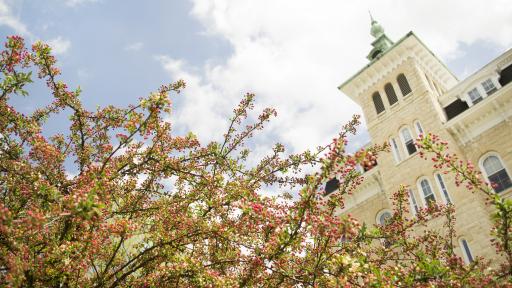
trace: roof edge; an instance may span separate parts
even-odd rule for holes
[[[413,31],[409,31],[407,34],[400,39],[392,46],[383,53],[378,56],[367,64],[356,73],[337,87],[341,91],[345,86],[369,67],[383,57],[401,43],[411,36],[414,36],[423,47],[426,48],[429,53],[444,67],[445,67],[448,72],[453,76],[456,81],[460,81],[456,75],[448,68],[444,62],[440,60],[440,58],[435,55],[425,44]]]

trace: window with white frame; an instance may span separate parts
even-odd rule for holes
[[[377,220],[378,224],[385,226],[389,220],[392,216],[390,211],[385,210],[385,211],[380,212],[378,216],[377,215]]]
[[[483,88],[487,95],[490,95],[494,93],[494,92],[498,90],[494,84],[491,79],[488,79],[481,83]]]
[[[415,215],[419,212],[419,206],[416,200],[414,193],[412,189],[408,188],[407,190],[409,195],[409,200],[411,207],[411,212],[414,216]]]
[[[399,163],[401,160],[401,156],[400,151],[396,142],[396,139],[394,138],[390,138],[389,143],[391,147],[394,159],[396,163]]]
[[[479,102],[483,99],[479,92],[477,88],[474,88],[468,92],[469,97],[473,105],[478,103]]]
[[[391,212],[388,210],[383,210],[377,214],[376,221],[378,225],[384,226],[388,224],[392,216]],[[387,248],[391,246],[391,242],[390,242],[386,239],[381,239],[381,242],[383,246]]]
[[[497,155],[489,155],[483,159],[482,164],[484,170],[488,180],[493,186],[494,191],[497,193],[501,192],[512,186],[512,182],[509,175],[507,171],[500,160]]]
[[[417,135],[424,134],[424,132],[423,128],[418,120],[417,120],[414,122],[414,126],[417,133]]]
[[[469,264],[473,262],[474,260],[472,253],[467,240],[463,238],[461,238],[459,239],[460,247],[461,249],[463,254],[463,258],[466,264]]]
[[[436,173],[435,176],[435,178],[440,190],[446,204],[452,204],[452,201],[447,189],[446,185],[441,174],[440,173]]]
[[[410,155],[414,154],[417,150],[413,139],[409,129],[406,127],[401,130],[402,141],[409,156]]]
[[[422,179],[419,183],[419,188],[422,192],[423,194],[423,198],[425,206],[427,206],[431,204],[436,202],[435,196],[432,189],[430,184],[428,180],[426,179]]]

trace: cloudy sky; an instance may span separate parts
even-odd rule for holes
[[[81,85],[83,101],[90,108],[107,104],[126,105],[155,90],[162,84],[183,78],[189,87],[175,99],[175,110],[171,117],[178,132],[194,131],[202,141],[217,140],[221,137],[232,109],[246,92],[257,93],[257,110],[270,105],[278,110],[278,117],[254,142],[254,149],[261,153],[267,149],[269,144],[277,141],[285,144],[292,153],[327,143],[354,113],[360,113],[359,108],[335,88],[368,62],[365,58],[371,47],[369,8],[391,39],[397,40],[411,30],[462,79],[509,48],[512,43],[512,5],[506,0],[433,0],[429,1],[395,0],[356,1],[326,0],[180,0],[164,1],[92,0],[50,0],[44,1],[0,0],[0,37],[15,34],[23,35],[29,43],[39,39],[46,41],[53,47],[63,71],[63,79],[73,87]],[[14,100],[19,110],[28,112],[49,100],[48,92],[39,85],[31,87],[33,97]],[[361,145],[368,138],[363,134],[354,140],[354,145]],[[51,123],[47,129],[59,130],[61,123]]]

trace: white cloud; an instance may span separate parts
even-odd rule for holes
[[[225,97],[218,97],[222,94],[221,87],[217,87],[213,82],[204,83],[204,79],[200,76],[186,70],[183,61],[174,59],[167,56],[157,56],[156,58],[171,75],[176,79],[186,79],[187,85],[185,97],[186,101],[185,105],[181,106],[180,109],[175,111],[172,117],[174,121],[180,123],[180,126],[191,128],[194,133],[197,133],[201,140],[206,141],[222,136],[223,131],[227,128],[226,108],[230,111],[236,103],[236,99]]]
[[[224,38],[232,45],[233,52],[224,63],[217,65],[206,64],[198,73],[196,67],[189,67],[181,60],[163,56],[157,57],[173,79],[184,79],[188,85],[184,92],[185,102],[172,117],[179,125],[183,125],[196,132],[202,141],[222,136],[227,117],[245,91],[257,93],[257,107],[270,106],[277,108],[279,118],[272,123],[263,138],[272,142],[279,141],[296,151],[326,143],[335,136],[341,124],[360,111],[354,103],[335,88],[366,64],[365,56],[370,51],[372,38],[369,33],[370,23],[367,9],[371,8],[375,17],[386,29],[387,34],[395,41],[413,29],[432,51],[445,60],[462,55],[458,44],[484,40],[502,47],[507,47],[512,44],[512,40],[509,36],[512,29],[512,7],[505,0],[493,1],[440,1],[375,0],[369,1],[306,1],[262,0],[258,1],[240,0],[194,0],[192,13],[204,26],[207,34]]]
[[[64,54],[69,50],[71,46],[71,42],[69,40],[65,39],[60,36],[57,37],[52,39],[45,42],[52,48],[52,53],[55,55],[60,55]]]
[[[128,51],[138,51],[142,49],[144,45],[144,43],[140,42],[133,42],[135,43],[131,43],[125,46],[124,49]]]
[[[95,3],[100,1],[98,0],[65,0],[65,4],[70,7],[75,7],[86,4],[91,3]]]
[[[12,10],[12,6],[8,5],[6,0],[0,0],[0,26],[4,25],[12,29],[17,33],[23,36],[27,36],[31,37],[32,35],[24,23],[19,20],[19,17],[15,16]]]

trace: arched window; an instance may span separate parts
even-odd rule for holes
[[[447,204],[451,204],[452,202],[451,198],[449,194],[445,183],[440,173],[436,173],[435,176],[436,181],[440,189],[442,197],[444,198],[444,202]]]
[[[400,89],[403,96],[407,96],[408,94],[412,92],[412,91],[409,84],[407,79],[404,74],[399,74],[397,78],[397,81]]]
[[[416,200],[414,193],[412,189],[408,188],[407,190],[409,195],[409,200],[411,207],[411,212],[414,216],[415,215],[419,212],[419,207]]]
[[[507,171],[500,160],[497,155],[490,155],[485,157],[481,163],[489,182],[492,183],[495,192],[498,193],[503,191],[512,186],[512,182],[509,175]]]
[[[414,122],[414,126],[417,133],[417,135],[424,134],[424,132],[423,128],[418,120],[417,120]]]
[[[387,224],[388,220],[392,217],[391,212],[387,210],[386,210],[379,212],[377,215],[376,220],[379,225],[383,225],[383,226]]]
[[[375,59],[378,55],[382,53],[382,51],[380,50],[376,50],[376,52],[375,50],[371,56],[371,59]]]
[[[379,93],[380,92],[375,92],[372,96],[373,101],[377,114],[378,114],[382,113],[385,109],[382,99]]]
[[[396,142],[395,138],[390,138],[389,143],[392,150],[393,156],[395,160],[396,163],[399,163],[401,160],[401,156],[400,151]]]
[[[385,92],[387,96],[390,106],[397,102],[398,100],[397,96],[391,83],[387,83],[384,87]]]
[[[425,206],[427,206],[431,203],[435,203],[436,201],[435,196],[432,189],[428,179],[425,179],[425,178],[420,181],[418,186],[419,190],[421,190],[423,194],[423,198]]]
[[[473,256],[468,243],[466,239],[460,237],[459,242],[463,254],[463,258],[466,264],[469,264],[473,262],[474,260]]]
[[[406,127],[405,126],[400,132],[405,149],[408,153],[410,155],[414,154],[417,151],[411,134],[409,129]]]
[[[388,210],[383,210],[377,214],[376,220],[377,224],[384,226],[388,224],[389,221],[392,216],[391,212]],[[384,238],[385,239],[381,239],[381,242],[384,247],[388,248],[391,246],[391,242],[388,240]]]

